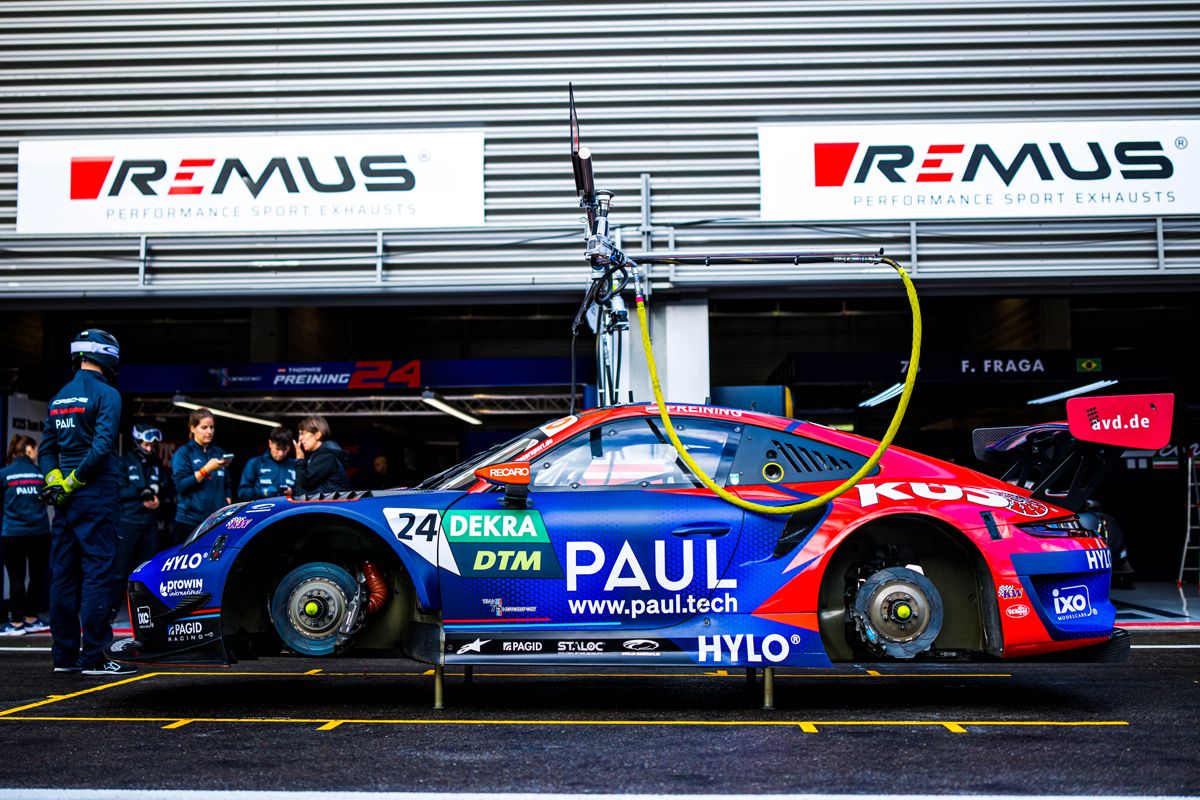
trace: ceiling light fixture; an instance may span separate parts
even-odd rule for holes
[[[1091,392],[1092,391],[1117,384],[1118,380],[1102,380],[1087,385],[1048,396],[1037,398],[1027,401],[1027,405],[1037,405],[1044,404]]]
[[[482,420],[448,403],[436,393],[429,391],[424,391],[421,396],[422,402],[447,414],[473,425],[482,425]]]
[[[218,416],[274,428],[280,426],[280,422],[273,420],[245,415],[226,410],[216,406],[198,403],[180,395],[175,395],[172,400],[174,406],[193,410],[206,409],[211,412],[214,416]]]

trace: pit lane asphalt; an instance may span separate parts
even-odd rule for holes
[[[478,667],[470,685],[456,668],[447,672],[446,710],[432,711],[433,685],[425,665],[395,660],[274,658],[218,670],[148,668],[128,678],[52,675],[48,653],[26,649],[0,652],[0,787],[493,792],[1079,794],[1196,795],[1200,781],[1200,635],[1137,631],[1130,662],[1113,665],[1031,664],[898,665],[776,672],[776,711],[762,711],[741,670],[542,669]]]

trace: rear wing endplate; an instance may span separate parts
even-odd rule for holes
[[[1116,464],[1121,453],[1125,448],[1159,449],[1170,441],[1174,396],[1168,394],[1073,398],[1067,401],[1067,421],[1029,426],[981,428],[972,433],[975,456],[984,462],[1007,465],[1002,480],[1030,491],[1035,498],[1045,500],[1072,511],[1079,511],[1103,479]]]

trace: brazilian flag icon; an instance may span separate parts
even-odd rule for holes
[[[1099,358],[1080,358],[1076,360],[1076,371],[1079,373],[1097,373],[1102,371],[1102,360]]]

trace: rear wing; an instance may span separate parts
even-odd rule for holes
[[[1030,491],[1035,498],[1045,500],[1072,511],[1079,511],[1103,479],[1116,464],[1121,453],[1125,448],[1159,449],[1170,441],[1174,396],[1169,394],[1073,398],[1067,401],[1067,421],[1035,425],[976,429],[972,434],[974,454],[983,462],[1007,465],[1002,480]]]

